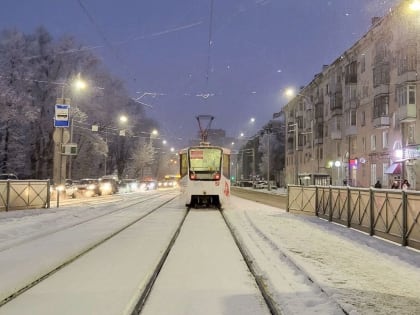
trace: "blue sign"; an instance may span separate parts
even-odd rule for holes
[[[56,103],[55,108],[54,127],[64,128],[69,127],[69,110],[70,106],[65,104],[57,104]]]

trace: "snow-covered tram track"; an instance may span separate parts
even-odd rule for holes
[[[140,205],[146,202],[154,200],[162,196],[157,194],[151,196],[136,198],[128,203],[125,203],[121,206],[116,207],[115,209],[111,209],[105,212],[101,213],[96,213],[92,216],[86,218],[82,218],[74,222],[57,226],[59,227],[53,227],[45,231],[38,231],[34,234],[27,237],[21,238],[16,241],[10,241],[5,245],[0,245],[0,253],[4,251],[41,238],[60,232],[67,229],[70,229],[79,225],[87,223],[98,219],[107,216],[123,211],[131,207]]]
[[[2,280],[0,283],[0,314],[9,314],[9,311],[4,311],[10,303],[17,299],[23,294],[57,274],[73,264],[96,249],[122,234],[127,230],[139,223],[144,221],[152,215],[160,210],[176,198],[176,196],[170,195],[160,201],[155,197],[135,201],[117,209],[73,225],[58,229],[54,232],[50,233],[30,239],[16,247],[12,247],[0,253],[0,257],[7,263],[16,259],[17,264],[25,264],[28,266],[39,263],[44,265],[35,269],[25,270],[26,274],[13,275],[13,269],[8,273],[7,269],[3,267],[0,261],[0,277]],[[113,220],[118,216],[122,217],[127,214],[122,211],[132,208],[136,208],[140,205],[144,206],[146,202],[151,202],[144,210],[136,214],[131,213],[126,219],[116,223],[113,230],[107,230],[99,228],[84,244],[62,251],[59,250],[58,256],[52,258],[51,261],[47,261],[49,257],[44,257],[37,252],[35,253],[27,250],[33,245],[35,251],[40,250],[43,254],[47,253],[44,249],[50,245],[48,242],[54,234],[67,233],[59,242],[64,240],[69,241],[70,230],[75,229],[79,229],[86,225],[85,230],[91,229],[98,220]],[[50,251],[49,254],[52,255],[54,251]],[[36,262],[31,262],[32,258]],[[35,314],[31,310],[30,314]],[[19,269],[19,266],[13,265]],[[7,255],[11,252],[10,256]]]
[[[228,215],[224,214],[224,218],[247,264],[255,278],[273,314],[281,314],[286,315],[299,314],[303,312],[314,313],[320,312],[315,308],[311,310],[312,305],[322,304],[324,308],[323,310],[328,309],[328,314],[349,314],[343,306],[332,296],[316,280],[285,251],[279,247],[261,230],[256,226],[245,211],[242,217],[243,221],[242,226],[242,234],[238,231],[234,224],[230,222]],[[306,292],[303,294],[278,294],[285,288],[291,288],[290,292]],[[281,288],[276,287],[276,280],[281,282]],[[248,230],[244,234],[243,226],[248,226]],[[271,270],[274,263],[276,266],[276,270]],[[303,307],[295,308],[300,303]]]
[[[185,315],[206,314],[212,314],[251,315],[280,314],[266,297],[264,289],[258,285],[258,281],[241,254],[242,250],[232,235],[229,226],[223,217],[222,212],[216,209],[190,209],[176,238],[167,250],[165,259],[148,284],[149,290],[142,298],[131,315],[166,314],[181,314]]]

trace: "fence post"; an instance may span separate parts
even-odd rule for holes
[[[287,185],[287,201],[286,208],[286,212],[289,212],[289,207],[290,191],[290,185]]]
[[[6,212],[9,211],[10,199],[10,180],[7,180],[6,191]]]
[[[370,186],[370,199],[369,197],[370,203],[370,219],[369,217],[370,223],[370,232],[369,230],[370,236],[374,235],[374,193],[372,188]]]
[[[48,180],[47,183],[47,200],[46,207],[49,208],[50,208],[51,193],[50,186],[50,180]]]
[[[318,216],[319,216],[319,207],[318,202],[319,204],[318,190],[318,186],[315,186],[315,215]]]
[[[408,222],[407,224],[408,217],[407,213],[408,209],[407,194],[403,189],[402,194],[402,232],[401,245],[403,246],[407,246],[407,238]]]
[[[347,226],[348,228],[351,227],[351,193],[350,188],[351,187],[347,186]]]
[[[329,210],[328,219],[331,223],[333,217],[332,200],[332,187],[330,184],[329,189],[329,197],[328,195],[329,201]]]

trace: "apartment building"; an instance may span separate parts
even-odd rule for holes
[[[331,65],[323,66],[322,71],[306,86],[302,87],[297,95],[284,106],[285,123],[287,127],[285,167],[286,183],[290,184],[347,185],[362,187],[371,187],[379,180],[384,188],[390,188],[393,182],[408,179],[412,189],[420,189],[420,106],[416,105],[420,90],[419,85],[420,63],[420,11],[410,10],[410,1],[403,0],[383,18],[373,18],[370,30],[357,42],[334,61]]]

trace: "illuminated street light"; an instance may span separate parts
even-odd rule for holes
[[[76,91],[76,92],[87,89],[87,84],[80,76],[80,72],[75,80],[73,80],[72,85]],[[70,143],[73,144],[74,123],[74,119],[72,115],[70,123]],[[72,156],[69,157],[68,170],[68,176],[71,180],[72,176]],[[64,89],[65,85],[63,85],[62,92],[62,98],[64,102]]]
[[[119,117],[119,121],[122,123],[126,123],[128,121],[128,117],[124,115],[122,115]]]
[[[413,0],[409,6],[409,9],[412,11],[420,11],[420,1],[418,0]]]
[[[334,163],[334,165],[337,169],[337,186],[340,186],[340,170],[342,163],[341,165],[341,161],[337,160]]]

